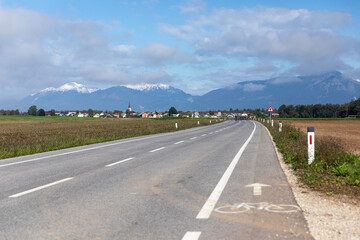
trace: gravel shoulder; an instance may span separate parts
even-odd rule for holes
[[[305,217],[308,223],[308,226],[314,239],[319,240],[327,239],[360,240],[360,203],[358,200],[345,196],[328,196],[325,194],[317,192],[313,190],[301,183],[299,181],[293,170],[284,162],[282,154],[278,150],[274,142],[273,143],[277,153],[280,164],[285,174],[292,189],[297,202],[302,209]],[[270,132],[268,132],[271,138],[272,138]]]

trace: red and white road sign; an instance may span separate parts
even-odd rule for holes
[[[270,106],[267,111],[268,112],[273,112],[273,110],[272,106]]]

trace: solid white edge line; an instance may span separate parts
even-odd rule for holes
[[[162,147],[160,148],[158,148],[150,151],[148,151],[152,153],[163,149],[166,147]]]
[[[255,132],[256,128],[256,124],[254,122],[254,128],[251,134],[235,156],[223,175],[207,200],[198,214],[196,218],[197,219],[208,219],[210,216],[212,212],[228,181],[240,158],[248,144],[252,138]]]
[[[9,196],[9,198],[14,198],[22,196],[39,190],[50,187],[51,186],[59,184],[70,180],[73,179],[72,176],[71,178],[67,178],[51,183],[38,187],[32,189],[16,194]]]
[[[186,232],[186,233],[182,239],[183,240],[195,240],[199,239],[199,238],[201,234],[201,232],[195,231],[188,231],[190,232]]]
[[[180,144],[186,141],[180,141],[173,144]]]
[[[204,135],[200,135],[202,136],[206,136],[208,134],[202,134]]]
[[[135,158],[130,157],[132,158],[128,158],[114,163],[106,165],[105,167],[109,167],[125,162],[133,159]]]
[[[191,138],[189,139],[191,140],[193,140],[199,137],[193,137]]]
[[[160,133],[153,136],[143,137],[142,137],[135,139],[125,141],[121,140],[116,140],[122,142],[117,142],[109,144],[82,149],[68,152],[51,155],[22,161],[5,164],[0,165],[0,169],[1,168],[9,166],[16,165],[24,163],[37,161],[50,158],[61,156],[68,155],[81,152],[93,150],[121,144],[127,143],[144,140],[170,135],[176,134],[179,132],[172,132],[168,133]],[[197,128],[193,129],[185,129],[192,132],[194,131],[201,130],[201,128]],[[1,161],[12,160],[12,158],[11,157],[10,159],[5,159]],[[102,144],[100,143],[99,143],[97,144]]]

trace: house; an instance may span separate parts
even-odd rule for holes
[[[120,116],[122,117],[120,118],[126,118],[126,113],[122,113]]]
[[[119,118],[120,116],[120,114],[119,113],[115,113],[113,114],[114,118]]]
[[[162,115],[156,112],[151,112],[153,113],[150,113],[148,117],[151,118],[161,118],[162,116]]]
[[[89,117],[89,114],[85,111],[81,112],[76,116],[81,117]]]
[[[275,117],[279,117],[279,114],[277,113],[272,113],[272,116]]]
[[[76,116],[78,114],[75,112],[69,112],[65,115],[68,116]]]
[[[199,118],[200,116],[199,112],[196,112],[192,114],[192,118]]]
[[[184,118],[189,118],[190,116],[185,114],[181,116]]]
[[[99,118],[100,116],[101,115],[97,113],[93,115],[93,118]]]
[[[149,113],[145,112],[141,114],[141,117],[144,118],[149,118]]]

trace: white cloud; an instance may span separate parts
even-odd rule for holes
[[[161,43],[155,43],[139,50],[134,45],[122,43],[121,38],[125,35],[119,31],[119,36],[112,36],[113,29],[118,27],[119,23],[114,21],[114,25],[91,21],[54,19],[36,12],[19,8],[13,9],[0,7],[0,83],[3,84],[3,89],[10,89],[20,94],[2,94],[0,98],[11,98],[16,99],[23,98],[26,92],[36,92],[40,89],[52,86],[58,86],[75,80],[83,82],[90,81],[96,84],[126,84],[144,82],[170,82],[173,78],[163,70],[144,71],[150,66],[162,66],[167,64],[184,63],[195,60],[193,56]]]
[[[187,41],[195,50],[197,54],[204,56],[222,56],[230,58],[244,57],[255,57],[259,59],[267,59],[288,62],[294,66],[293,71],[302,74],[308,74],[333,70],[347,69],[346,58],[350,55],[360,57],[360,41],[354,37],[344,35],[340,32],[347,27],[352,26],[353,22],[352,18],[348,13],[334,12],[320,12],[303,9],[294,10],[275,8],[258,7],[251,9],[216,9],[207,15],[201,15],[188,21],[184,24],[179,26],[161,25],[160,30],[176,38]]]
[[[200,0],[189,0],[186,4],[173,7],[179,9],[182,14],[187,14],[192,13],[192,14],[201,12],[202,11],[206,9],[206,4],[204,1]]]
[[[262,91],[265,87],[265,85],[260,84],[248,83],[244,85],[243,88],[244,91],[252,92],[257,91]]]
[[[167,46],[163,44],[159,43],[154,43],[150,45],[143,48],[139,51],[139,60],[144,62],[146,64],[152,66],[157,66],[165,64],[173,64],[192,63],[197,61],[195,57],[192,55],[181,51],[176,48]]]

